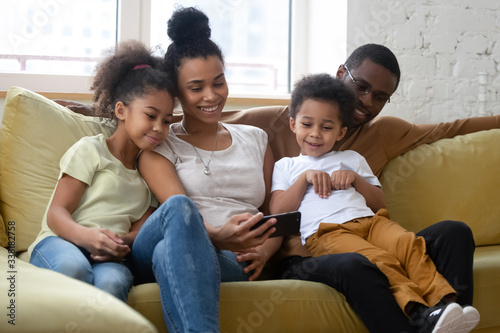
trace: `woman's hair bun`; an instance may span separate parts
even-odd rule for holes
[[[211,35],[211,31],[208,17],[201,11],[193,7],[186,8],[180,8],[176,10],[168,21],[168,25],[167,34],[173,42],[179,45],[184,44],[201,39],[209,39]]]

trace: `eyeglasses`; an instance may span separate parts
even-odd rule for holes
[[[364,81],[354,79],[348,67],[345,64],[343,65],[347,72],[350,78],[356,87],[357,88],[357,92],[360,94],[366,95],[372,92],[372,88],[370,84]],[[384,93],[378,92],[373,92],[373,96],[375,97],[375,100],[382,104],[389,103],[390,103],[390,96]]]

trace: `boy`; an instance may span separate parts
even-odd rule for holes
[[[302,212],[301,233],[302,241],[313,256],[337,253],[356,252],[365,256],[387,276],[397,303],[419,328],[420,332],[468,332],[477,325],[479,318],[477,310],[471,307],[461,308],[457,303],[449,301],[456,299],[456,292],[437,271],[432,261],[426,253],[425,241],[388,219],[384,196],[378,180],[373,174],[365,159],[354,151],[332,151],[335,143],[342,140],[352,120],[355,104],[354,92],[340,81],[327,74],[308,75],[295,84],[290,107],[290,126],[301,149],[300,157],[284,158],[277,162],[274,170],[270,212],[275,213],[297,210]],[[471,324],[468,319],[464,324],[464,315],[470,316],[472,312],[478,318]]]

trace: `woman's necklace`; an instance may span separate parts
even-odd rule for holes
[[[218,133],[219,127],[219,122],[218,124],[214,141],[214,143],[210,157],[207,163],[204,162],[195,146],[191,143],[189,134],[186,130],[181,122],[180,124],[184,132],[186,133],[188,141],[191,145],[204,166],[204,171],[205,175],[210,175],[210,171],[209,166],[213,156],[216,146]]]

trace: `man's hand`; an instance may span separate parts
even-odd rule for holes
[[[58,99],[54,99],[53,101],[71,110],[76,113],[82,114],[86,116],[93,116],[95,115],[95,111],[93,107],[91,105],[85,104],[80,103],[72,101]]]

